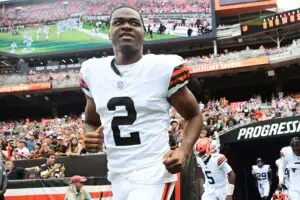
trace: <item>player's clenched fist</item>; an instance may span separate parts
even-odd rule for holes
[[[88,152],[93,153],[98,152],[102,150],[102,148],[104,141],[103,128],[104,128],[102,124],[95,132],[87,132],[85,133],[85,137],[84,141],[86,149]]]
[[[163,163],[168,171],[173,174],[175,174],[182,171],[184,166],[184,164],[188,156],[179,148],[176,148],[178,149],[168,151],[164,156],[163,159]]]

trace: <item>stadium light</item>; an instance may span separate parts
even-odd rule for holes
[[[62,62],[66,63],[65,59],[64,61],[63,59]]]
[[[70,59],[71,62],[74,63],[73,59]]]

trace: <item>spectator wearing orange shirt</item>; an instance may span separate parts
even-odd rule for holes
[[[257,111],[256,109],[255,116],[259,122],[260,120],[261,122],[263,115],[263,113],[260,107],[259,107]]]

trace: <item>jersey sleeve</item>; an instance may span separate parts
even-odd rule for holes
[[[277,159],[275,162],[275,163],[277,167],[278,169],[281,163],[281,159]]]
[[[225,156],[226,155],[220,154],[219,158],[218,159],[218,163],[217,163],[220,169],[226,174],[230,173],[232,170],[231,166],[228,164],[227,159]]]
[[[289,152],[290,149],[286,147],[285,147],[281,149],[280,153],[280,157],[283,163],[284,162],[287,160],[287,156]]]
[[[181,57],[177,56],[172,58],[173,59],[175,59],[171,62],[173,65],[172,72],[170,76],[170,79],[168,87],[168,92],[167,97],[169,97],[179,90],[181,88],[188,84],[188,83],[190,76],[188,67],[184,64],[184,60]]]
[[[282,148],[280,152],[281,162],[278,169],[278,173],[279,183],[282,184],[284,180],[284,176],[287,163],[286,153],[287,154],[286,148]]]
[[[86,95],[91,98],[93,98],[89,85],[87,84],[88,82],[88,77],[89,79],[88,72],[88,65],[87,61],[85,62],[83,62],[82,65],[80,72],[79,83],[82,90],[85,94]]]
[[[217,165],[221,168],[223,164],[227,163],[227,158],[224,156],[226,155],[220,154],[217,161]]]

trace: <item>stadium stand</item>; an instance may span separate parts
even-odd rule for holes
[[[189,67],[197,66],[203,64],[224,63],[234,61],[246,60],[246,59],[255,57],[264,56],[272,56],[272,58],[280,57],[283,54],[287,54],[292,55],[300,51],[300,40],[293,40],[292,44],[278,48],[266,48],[261,45],[259,49],[249,49],[249,47],[242,51],[238,51],[232,52],[225,50],[225,52],[220,54],[210,54],[209,56],[205,56],[189,57],[185,58],[186,62]],[[71,70],[67,72],[49,72],[45,73],[41,72],[30,72],[30,74],[16,74],[18,73],[10,74],[0,74],[1,81],[0,85],[8,85],[24,83],[40,82],[51,81],[54,87],[61,84],[65,86],[78,86],[78,80],[79,78],[78,71]]]
[[[263,101],[259,95],[255,96],[247,101],[239,102],[230,102],[224,98],[217,100],[209,100],[206,104],[200,103],[199,106],[203,113],[205,126],[208,136],[214,136],[215,132],[225,131],[237,125],[245,125],[250,123],[284,117],[299,116],[300,114],[300,100],[294,95],[284,95],[280,93],[272,98],[271,102]],[[65,116],[62,118],[47,118],[36,120],[32,120],[28,119],[16,121],[4,121],[0,122],[0,134],[3,134],[1,138],[2,149],[11,149],[8,154],[8,159],[14,159],[13,151],[17,146],[18,141],[23,138],[29,141],[32,134],[35,138],[35,144],[44,144],[47,140],[51,140],[48,145],[50,149],[47,153],[56,152],[57,139],[62,137],[64,141],[64,145],[68,147],[70,142],[70,138],[77,137],[82,145],[83,136],[82,121],[82,116]],[[175,119],[179,122],[177,128],[177,133],[181,131],[183,127],[182,122],[182,118],[172,109],[170,110],[171,116],[170,120],[171,122]],[[35,150],[31,148],[31,156],[26,158],[42,158],[47,155],[42,153],[45,147],[40,149],[39,156],[34,156]],[[179,134],[175,137],[181,137]]]

